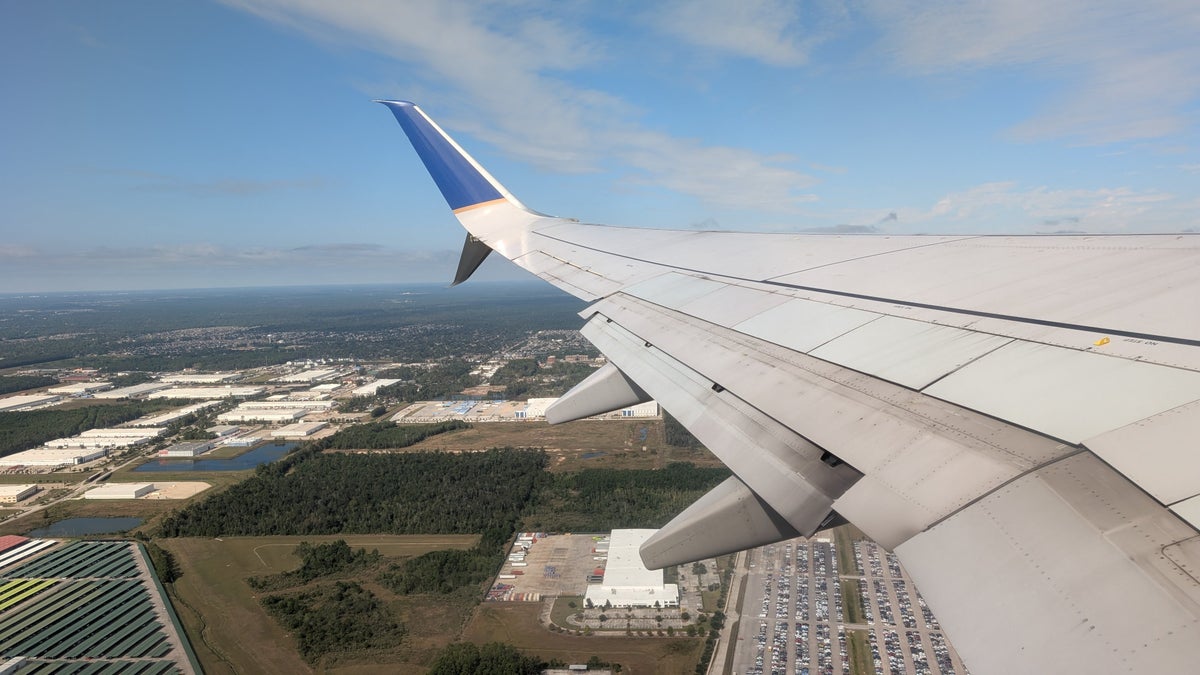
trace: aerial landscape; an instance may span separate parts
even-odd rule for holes
[[[225,0],[179,4],[66,0],[0,8],[0,71],[6,90],[0,189],[0,673],[698,673],[842,675],[1189,672],[1200,658],[1200,402],[1200,12],[1186,2],[805,3],[786,0],[602,3]]]

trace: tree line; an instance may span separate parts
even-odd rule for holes
[[[178,402],[159,400],[150,400],[116,404],[101,404],[69,409],[54,408],[29,411],[0,412],[0,457],[36,447],[52,439],[72,436],[91,429],[116,425],[170,407],[177,406]]]
[[[60,382],[55,378],[47,376],[25,375],[12,375],[10,376],[0,377],[0,394],[5,394],[56,385]],[[0,365],[5,364],[1,360]]]
[[[618,528],[659,528],[701,496],[732,474],[725,468],[697,467],[689,463],[675,462],[660,470],[640,470],[597,468],[584,470],[576,473],[546,474],[535,508],[525,521],[527,530],[600,532]]]
[[[332,653],[391,648],[401,641],[406,633],[405,627],[374,594],[357,583],[340,581],[305,593],[269,595],[262,598],[263,607],[294,635],[301,655],[310,664],[315,663],[324,655]]]
[[[470,428],[470,425],[460,420],[452,420],[447,422],[430,425],[400,425],[390,422],[376,422],[351,426],[330,437],[326,445],[328,449],[396,449],[410,446],[434,435],[452,431]]]
[[[465,534],[495,530],[512,532],[522,510],[533,494],[535,483],[546,461],[541,451],[505,448],[460,455],[429,453],[349,455],[342,454],[318,455],[302,460],[291,456],[257,471],[256,475],[221,492],[166,516],[159,527],[161,536],[300,535],[351,533],[415,534],[420,533]],[[274,466],[292,459],[291,471]]]
[[[377,549],[367,553],[366,548],[352,549],[343,539],[332,542],[313,544],[302,542],[294,549],[294,553],[301,559],[301,567],[291,571],[256,577],[250,577],[247,581],[250,586],[258,590],[279,590],[306,584],[319,578],[342,574],[367,568],[380,562],[383,558]]]

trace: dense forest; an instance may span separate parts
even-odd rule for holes
[[[406,632],[404,626],[374,594],[356,583],[339,581],[307,592],[265,596],[261,601],[266,610],[294,635],[303,658],[312,664],[329,653],[391,648],[402,640]]]
[[[545,464],[544,452],[530,450],[494,449],[486,452],[457,455],[434,453],[346,455],[325,453],[294,462],[290,471],[276,467],[286,460],[270,465],[252,477],[221,492],[166,516],[159,527],[162,536],[293,535],[352,533],[414,534],[419,533],[462,534],[500,530],[511,533],[521,512],[533,494],[535,482]]]
[[[165,409],[178,406],[178,402],[163,400],[150,400],[125,403],[99,404],[67,409],[54,408],[29,411],[0,412],[0,456],[36,447],[52,439],[72,436],[89,429],[112,426]]]
[[[455,642],[445,648],[430,667],[428,675],[537,675],[550,665],[535,657],[527,656],[511,645],[503,643],[488,643],[480,646],[467,642]]]
[[[473,593],[478,591],[482,582],[491,578],[501,563],[505,548],[514,531],[494,528],[482,533],[479,543],[470,550],[442,550],[434,551],[391,565],[379,575],[379,582],[397,594],[432,593],[447,594],[462,590]]]
[[[258,590],[279,590],[306,584],[319,578],[348,573],[367,568],[380,562],[382,557],[377,550],[369,552],[361,548],[354,551],[343,539],[332,542],[315,544],[302,542],[294,549],[294,553],[301,559],[301,567],[291,571],[257,577],[252,577],[247,580],[250,586]]]
[[[599,532],[619,528],[659,528],[706,492],[731,475],[726,468],[700,468],[688,463],[673,463],[661,470],[587,469],[577,473],[547,474],[533,512],[525,519],[525,528],[529,530],[562,532],[566,531]]]
[[[6,394],[38,388],[56,385],[59,383],[58,379],[52,377],[31,375],[29,376],[12,376],[0,377],[0,394]]]
[[[322,446],[329,449],[395,449],[407,447],[434,435],[451,431],[470,428],[470,425],[460,420],[454,420],[443,423],[415,425],[399,425],[389,422],[376,422],[347,427],[330,437]]]

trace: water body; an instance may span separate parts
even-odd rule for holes
[[[581,459],[589,459],[601,457],[607,454],[606,451],[589,451],[581,455]]]
[[[26,535],[33,538],[56,537],[71,537],[98,534],[121,533],[138,526],[143,522],[143,518],[131,517],[87,517],[85,518],[71,518],[58,521],[47,527],[33,530]]]
[[[134,472],[192,472],[237,471],[251,469],[261,464],[272,462],[281,458],[298,445],[295,441],[284,443],[273,443],[261,446],[235,457],[219,459],[156,459],[138,466]]]

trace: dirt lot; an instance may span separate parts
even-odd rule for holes
[[[508,642],[528,653],[537,655],[544,659],[558,658],[569,663],[584,663],[594,654],[604,661],[621,663],[624,672],[633,675],[675,675],[693,672],[703,647],[703,640],[679,638],[641,638],[621,636],[595,636],[587,637],[553,633],[545,629],[538,620],[543,608],[542,603],[483,603],[475,612],[464,633],[464,639],[477,643],[496,641]]]

